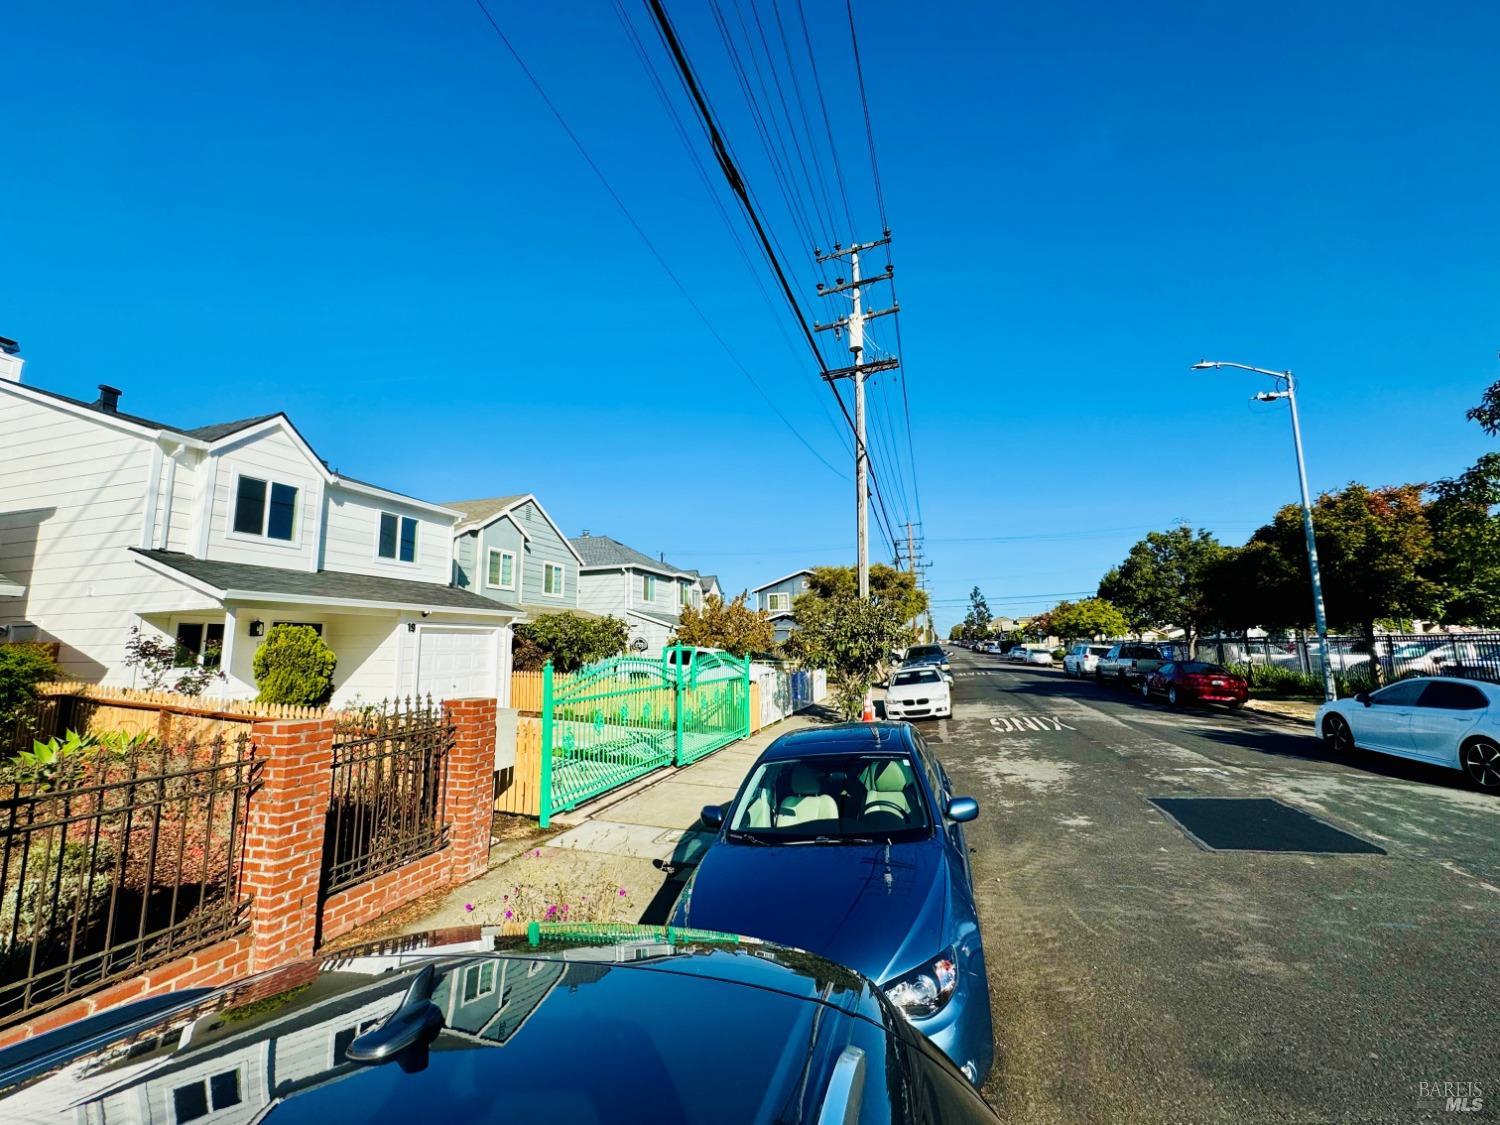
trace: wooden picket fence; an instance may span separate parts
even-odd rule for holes
[[[511,693],[510,706],[518,711],[540,714],[543,706],[543,676],[540,670],[533,671],[513,671],[511,679]],[[554,673],[554,691],[564,692],[572,677],[572,673]]]
[[[517,718],[516,735],[516,761],[505,781],[508,785],[496,795],[494,806],[496,811],[537,817],[540,813],[541,720],[537,717],[522,715]]]
[[[164,708],[183,713],[225,718],[274,719],[299,719],[322,718],[329,714],[328,708],[266,703],[253,700],[225,699],[209,696],[190,696],[164,690],[137,689],[78,682],[59,681],[40,684],[37,690],[40,695],[70,695],[105,703],[119,703],[143,707]]]

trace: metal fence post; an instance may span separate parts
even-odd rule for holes
[[[675,646],[668,651],[675,653],[677,657],[675,664],[675,674],[673,683],[674,731],[674,764],[680,767],[684,764],[683,758],[684,738],[685,733],[683,704],[684,682],[682,651],[680,646]]]
[[[554,715],[553,684],[553,666],[550,659],[544,663],[542,674],[542,701],[539,792],[538,796],[539,826],[545,828],[549,826],[552,807],[551,795]]]

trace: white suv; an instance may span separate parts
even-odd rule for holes
[[[1100,659],[1110,652],[1110,645],[1084,644],[1076,644],[1069,649],[1062,660],[1066,675],[1080,677],[1094,675]]]

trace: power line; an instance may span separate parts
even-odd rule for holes
[[[494,18],[483,0],[474,1],[497,36],[597,178],[661,267],[725,353],[766,402],[776,416],[815,458],[837,475],[845,475],[818,452],[784,414],[729,345],[703,310],[694,299],[632,213]]]
[[[880,177],[869,107],[864,80],[853,9],[852,0],[846,0],[852,50],[858,86],[864,117],[868,147],[882,228],[889,230],[882,183]]]

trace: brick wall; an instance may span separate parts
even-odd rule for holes
[[[467,699],[444,704],[456,738],[447,760],[445,803],[449,844],[444,849],[332,896],[319,907],[319,889],[325,821],[330,797],[334,728],[332,719],[256,721],[251,738],[261,765],[260,784],[250,800],[245,841],[243,888],[249,898],[248,931],[0,1032],[0,1047],[63,1025],[111,1006],[181,988],[227,984],[248,974],[287,965],[311,957],[319,945],[422,896],[475,878],[487,869],[493,800],[496,706],[494,699]]]

